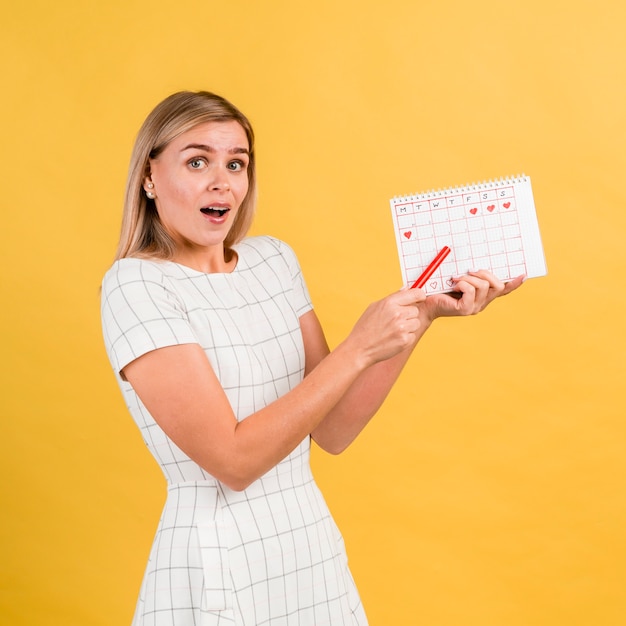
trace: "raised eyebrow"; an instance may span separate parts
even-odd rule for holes
[[[181,153],[188,150],[199,150],[211,153],[215,153],[215,149],[209,145],[192,143],[188,145],[181,149]],[[236,147],[229,150],[228,149],[228,153],[233,154],[245,154],[249,156],[249,150],[245,148],[241,147]]]

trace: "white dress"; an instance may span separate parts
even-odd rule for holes
[[[285,243],[268,237],[253,237],[237,245],[238,262],[232,274],[206,274],[172,262],[134,259],[118,260],[103,278],[102,319],[106,349],[128,407],[147,445],[165,474],[169,490],[139,595],[133,626],[184,626],[339,625],[361,626],[368,624],[349,569],[343,541],[310,471],[310,437],[305,438],[289,456],[242,492],[233,492],[185,455],[159,428],[129,384],[118,375],[123,367],[141,355],[154,349],[177,344],[200,343],[214,368],[239,421],[285,394],[303,379],[304,353],[298,317],[313,308],[295,255]]]

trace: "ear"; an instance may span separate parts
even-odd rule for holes
[[[149,174],[144,179],[143,184],[143,188],[147,198],[150,200],[155,200],[156,196],[154,185]]]
[[[144,177],[143,184],[143,188],[146,193],[149,192],[153,192],[154,188],[154,185],[151,179],[150,173]]]

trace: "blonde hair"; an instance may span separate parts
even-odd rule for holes
[[[247,171],[249,188],[224,243],[225,252],[245,236],[253,220],[256,202],[256,177],[254,151],[254,133],[249,120],[232,104],[218,95],[204,91],[195,92],[183,91],[171,95],[155,107],[145,120],[138,133],[131,157],[127,182],[119,244],[115,259],[133,256],[169,259],[174,255],[175,244],[161,223],[154,201],[147,198],[143,190],[144,177],[149,174],[149,160],[157,157],[176,137],[200,124],[211,122],[237,121],[242,127],[248,139],[250,155]]]

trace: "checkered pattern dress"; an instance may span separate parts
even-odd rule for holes
[[[118,260],[104,277],[102,295],[102,320],[106,349],[128,407],[167,480],[168,492],[139,595],[133,626],[281,626],[366,625],[367,621],[349,569],[343,540],[309,470],[310,438],[306,437],[288,457],[242,492],[232,491],[187,457],[160,429],[130,386],[118,372],[143,353],[166,346],[198,342],[212,364],[239,421],[285,394],[302,380],[305,359],[298,318],[312,307],[295,254],[285,243],[268,237],[253,237],[237,245],[238,264],[230,274],[206,274],[172,262],[132,259]]]

